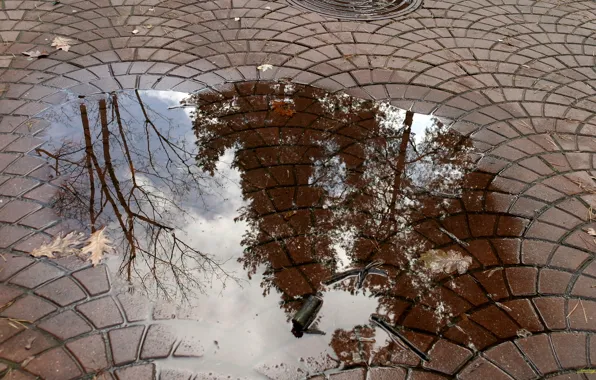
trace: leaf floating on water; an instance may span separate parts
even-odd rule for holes
[[[111,240],[108,239],[105,233],[105,227],[95,232],[90,236],[86,245],[82,249],[81,254],[91,253],[89,259],[94,266],[95,266],[102,260],[104,253],[108,253],[114,250]]]
[[[56,47],[57,50],[62,50],[68,52],[71,47],[71,45],[75,43],[75,41],[65,37],[55,37],[51,45],[51,46]]]
[[[436,250],[430,250],[421,255],[420,259],[424,262],[425,266],[433,273],[444,273],[448,274],[456,271],[460,274],[465,273],[468,269],[472,262],[472,257],[464,257],[461,253],[454,251],[448,251],[448,252],[438,249]]]
[[[25,51],[21,53],[32,58],[39,58],[46,57],[50,54],[48,52],[44,50],[43,51],[35,50],[37,51],[30,50],[32,51]]]
[[[38,248],[32,251],[30,254],[35,257],[41,257],[56,258],[55,253],[59,256],[66,256],[78,253],[78,249],[85,241],[83,233],[77,232],[72,232],[63,237],[59,235],[51,242],[47,244],[43,244]]]
[[[268,70],[273,68],[273,66],[269,64],[263,64],[259,66],[256,68],[260,71],[264,72]]]

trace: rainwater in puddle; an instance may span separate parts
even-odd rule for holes
[[[181,336],[198,336],[205,353],[199,360],[168,359],[159,365],[226,377],[297,379],[332,368],[393,363],[414,365],[421,359],[410,349],[398,346],[384,330],[370,321],[372,313],[398,328],[417,348],[428,342],[423,334],[400,329],[402,313],[425,294],[434,319],[450,319],[450,310],[433,291],[434,273],[465,271],[472,260],[456,252],[441,252],[414,230],[416,223],[447,214],[471,165],[469,142],[432,117],[413,114],[382,103],[374,103],[295,84],[258,82],[230,85],[224,89],[193,94],[153,91],[125,91],[77,99],[40,116],[52,123],[46,134],[48,141],[37,153],[47,157],[57,176],[63,179],[56,207],[63,217],[75,219],[92,231],[105,227],[117,250],[107,261],[125,289],[159,301],[156,309],[178,311],[178,319],[163,322],[174,326]],[[321,310],[301,311],[305,303],[322,300]]]

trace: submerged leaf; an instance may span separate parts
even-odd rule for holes
[[[51,242],[47,244],[43,244],[38,248],[32,251],[30,254],[35,257],[43,257],[54,258],[56,253],[59,256],[66,256],[78,253],[78,249],[84,242],[84,235],[79,232],[72,232],[63,237],[59,235]]]
[[[82,248],[81,254],[91,253],[89,259],[94,266],[95,266],[100,262],[103,257],[104,253],[107,253],[113,251],[112,243],[107,237],[105,233],[105,227],[93,233],[89,238],[86,245]]]
[[[444,273],[448,274],[456,271],[460,274],[465,273],[468,269],[472,262],[472,257],[464,257],[461,253],[454,251],[446,251],[438,249],[436,250],[430,250],[421,255],[420,259],[424,262],[425,266],[433,273]]]

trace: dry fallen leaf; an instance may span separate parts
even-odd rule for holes
[[[89,259],[94,266],[95,266],[100,262],[103,257],[104,253],[108,253],[114,250],[112,243],[107,237],[105,233],[105,227],[95,232],[89,237],[87,245],[82,248],[81,254],[91,253]]]
[[[135,28],[132,32],[133,34],[137,34],[139,31],[136,29]]]
[[[38,248],[32,251],[30,254],[35,257],[44,257],[54,258],[56,253],[60,256],[66,256],[78,253],[78,249],[85,241],[83,233],[77,232],[72,232],[64,236],[58,235],[54,240],[47,244],[43,244]]]
[[[446,251],[438,249],[436,250],[430,250],[421,255],[420,258],[428,269],[433,273],[444,273],[448,274],[456,271],[460,274],[464,274],[472,263],[472,257],[464,257],[461,253],[454,251],[444,252]]]
[[[594,236],[596,236],[596,230],[593,228],[588,228],[586,231],[589,235]]]
[[[32,58],[37,58],[46,57],[50,54],[48,52],[44,50],[43,51],[35,50],[37,51],[30,50],[32,51],[26,51],[21,53],[24,55],[26,55]]]
[[[71,47],[71,45],[75,43],[75,41],[65,37],[55,37],[51,45],[51,46],[56,47],[57,50],[61,50],[66,51],[68,52]]]
[[[273,68],[273,66],[269,64],[263,64],[259,66],[256,68],[260,71],[264,71],[263,72]]]

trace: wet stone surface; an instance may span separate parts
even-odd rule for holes
[[[321,1],[307,0],[290,0],[290,3],[299,8],[326,16],[340,19],[357,20],[376,20],[393,18],[405,15],[416,10],[422,4],[422,0],[392,0],[388,1],[382,0],[349,0],[345,1],[337,0],[325,0]]]
[[[558,364],[542,368],[538,357],[545,344],[563,347],[588,340],[586,334],[553,336],[541,334],[556,326],[565,326],[565,316],[554,317],[547,311],[559,302],[548,294],[557,291],[552,279],[568,282],[563,272],[529,265],[547,248],[522,239],[529,223],[525,217],[504,212],[488,200],[509,190],[494,183],[495,175],[480,169],[477,160],[483,158],[470,139],[452,130],[449,121],[417,114],[388,105],[291,83],[262,81],[231,84],[194,94],[166,91],[121,91],[80,97],[37,115],[33,122],[46,128],[40,136],[46,142],[33,152],[49,162],[49,178],[57,186],[52,205],[58,217],[86,233],[104,229],[114,248],[101,265],[87,269],[82,259],[63,266],[77,270],[66,281],[63,268],[35,262],[10,280],[10,284],[33,289],[41,297],[25,296],[3,308],[1,316],[39,323],[39,327],[59,339],[72,339],[66,346],[80,366],[63,349],[46,352],[68,363],[69,372],[93,373],[98,359],[103,369],[114,365],[116,376],[153,376],[154,366],[126,366],[139,360],[156,362],[162,374],[185,376],[292,379],[337,372],[338,368],[355,369],[341,376],[361,376],[366,367],[403,369],[417,376],[474,376],[476,368],[525,376],[556,371]],[[587,265],[587,255],[577,250],[575,267]],[[6,344],[15,345],[33,339],[20,333]],[[509,361],[534,362],[524,369],[510,367]],[[64,313],[42,299],[73,307]],[[99,358],[86,351],[81,342],[91,342]],[[570,302],[567,320],[576,310],[580,304]],[[587,322],[591,304],[581,304]],[[489,361],[473,357],[486,349]],[[559,353],[556,360],[576,363]],[[55,347],[53,337],[41,351]],[[80,333],[64,330],[64,322]],[[92,329],[108,332],[88,336]]]

